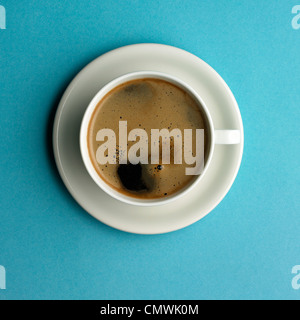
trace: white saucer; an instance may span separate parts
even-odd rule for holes
[[[80,205],[89,213],[97,219],[114,228],[129,232],[143,234],[153,234],[169,232],[188,226],[202,218],[217,206],[229,190],[237,174],[241,162],[243,150],[243,125],[239,109],[236,100],[225,82],[212,68],[199,58],[183,50],[171,46],[156,44],[137,44],[116,49],[101,56],[92,62],[81,71],[70,84],[63,96],[58,108],[55,119],[53,137],[54,153],[59,172],[68,190]],[[203,99],[211,114],[216,129],[241,129],[242,142],[238,145],[216,145],[211,164],[205,176],[200,184],[188,194],[169,204],[153,207],[140,207],[122,203],[112,198],[101,190],[90,177],[84,166],[79,149],[79,133],[81,121],[85,110],[93,97],[106,83],[123,74],[143,70],[148,70],[165,72],[182,79],[197,91]]]

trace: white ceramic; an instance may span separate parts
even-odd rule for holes
[[[178,199],[194,188],[203,178],[209,167],[214,150],[214,144],[235,144],[240,143],[240,130],[215,130],[211,116],[204,102],[197,92],[192,87],[176,77],[161,72],[153,71],[139,71],[137,72],[129,73],[121,76],[113,80],[107,84],[97,93],[88,106],[85,113],[81,124],[80,135],[80,148],[83,161],[88,172],[97,185],[108,194],[116,199],[132,205],[147,206],[162,205]],[[174,84],[181,88],[191,96],[192,96],[205,115],[207,120],[209,133],[209,151],[203,172],[197,177],[195,181],[175,194],[169,196],[156,199],[140,199],[128,196],[119,192],[108,185],[99,175],[96,171],[89,156],[87,141],[88,129],[91,118],[99,102],[111,91],[120,85],[130,81],[145,78],[151,78],[164,80]]]
[[[239,109],[233,94],[222,78],[205,62],[189,52],[171,46],[156,44],[138,44],[119,48],[102,55],[84,68],[74,79],[66,90],[59,104],[55,119],[53,131],[53,142],[54,154],[58,169],[64,183],[73,197],[87,212],[100,221],[114,228],[132,233],[145,234],[156,234],[174,231],[188,226],[204,217],[216,207],[229,191],[235,179],[239,169],[243,152],[243,125]],[[201,97],[209,111],[214,125],[216,129],[229,128],[241,131],[241,143],[228,146],[216,144],[210,165],[201,183],[183,197],[168,204],[152,207],[143,207],[126,204],[113,198],[99,188],[90,176],[85,168],[80,152],[79,141],[79,134],[81,122],[87,107],[92,99],[101,88],[114,79],[124,74],[144,70],[151,70],[166,73],[181,79],[193,88]]]

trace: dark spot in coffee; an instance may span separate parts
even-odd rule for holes
[[[135,165],[130,163],[128,164],[120,164],[118,168],[117,172],[122,183],[125,188],[132,191],[148,191],[149,189],[143,180],[142,175],[142,166],[140,163]]]
[[[138,102],[141,103],[141,98],[144,99],[146,98],[147,99],[152,97],[153,95],[152,88],[151,90],[151,85],[146,82],[142,81],[144,82],[136,83],[132,83],[124,87],[123,91],[126,95],[133,96],[134,96],[139,99]]]
[[[131,93],[138,89],[139,84],[131,84],[129,85],[124,88],[124,91],[127,93]]]

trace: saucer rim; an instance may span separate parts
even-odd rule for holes
[[[53,146],[54,156],[59,173],[68,190],[80,206],[92,216],[99,221],[113,228],[126,232],[136,234],[162,234],[172,232],[187,227],[203,218],[217,207],[227,194],[231,188],[238,174],[241,165],[244,149],[244,129],[241,114],[236,100],[232,92],[227,84],[221,76],[207,63],[197,56],[180,48],[168,45],[155,43],[140,43],[138,44],[126,45],[107,52],[101,55],[86,65],[72,80],[63,94],[58,106],[55,116],[53,128]],[[222,194],[214,200],[214,205],[210,206],[210,210],[189,221],[188,223],[179,225],[175,228],[165,228],[164,231],[160,231],[148,230],[147,233],[144,229],[142,232],[113,224],[102,220],[95,214],[87,209],[83,201],[79,199],[63,169],[63,165],[60,158],[60,154],[58,144],[58,131],[59,133],[61,115],[65,105],[77,82],[79,82],[82,75],[95,65],[96,65],[99,60],[104,58],[109,55],[122,54],[122,51],[130,49],[141,48],[142,46],[151,47],[155,47],[163,49],[177,50],[177,53],[181,53],[194,59],[196,58],[198,61],[206,65],[214,75],[221,83],[233,102],[232,107],[234,107],[236,115],[238,116],[239,128],[241,131],[241,137],[240,148],[237,160],[237,163],[231,176],[230,182],[222,190]],[[142,210],[146,207],[140,206],[139,208]],[[177,201],[183,201],[180,197]],[[124,203],[122,203],[120,202],[121,205],[128,205]],[[157,207],[161,207],[165,205],[163,204]],[[158,206],[155,206],[154,209]]]

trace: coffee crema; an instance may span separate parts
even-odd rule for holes
[[[126,121],[128,133],[134,129],[144,129],[150,138],[152,129],[169,129],[179,129],[183,132],[187,129],[193,129],[192,150],[194,156],[196,152],[196,129],[204,129],[204,158],[207,153],[208,140],[207,121],[199,105],[186,91],[167,81],[159,79],[145,78],[126,82],[118,86],[105,95],[96,107],[92,115],[88,128],[87,141],[90,158],[95,169],[102,180],[119,192],[128,196],[144,199],[156,199],[174,194],[191,184],[198,176],[186,175],[186,168],[194,165],[184,163],[180,164],[174,164],[174,137],[170,136],[170,164],[163,164],[160,159],[160,164],[151,164],[151,151],[149,155],[149,164],[137,163],[117,164],[101,164],[97,162],[96,152],[102,142],[97,141],[96,137],[99,130],[107,128],[113,130],[116,136],[119,137],[119,121]],[[120,150],[117,139],[115,156],[118,160]],[[128,151],[137,141],[127,141]],[[182,140],[182,150],[184,147],[184,140]],[[151,150],[150,140],[148,150]],[[162,151],[160,140],[160,152]]]

